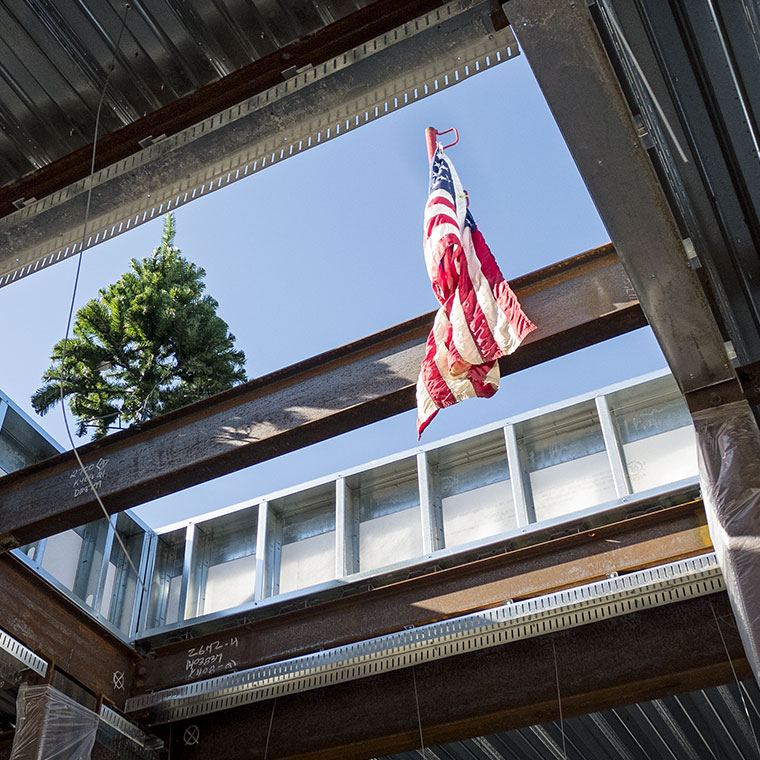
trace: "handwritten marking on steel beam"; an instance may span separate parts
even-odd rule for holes
[[[194,724],[187,727],[184,732],[183,737],[183,742],[185,746],[193,746],[199,744],[199,729],[197,725]]]
[[[101,488],[105,474],[106,469],[109,459],[100,458],[97,462],[88,464],[85,468],[93,483],[96,488]],[[71,472],[69,476],[73,481],[73,495],[75,498],[89,491],[90,487],[86,480],[86,478],[80,467],[76,467]]]
[[[198,647],[188,648],[185,668],[188,678],[196,678],[215,674],[224,670],[234,670],[237,666],[236,660],[232,658],[233,650],[239,646],[239,640],[235,635],[227,639],[220,639]]]

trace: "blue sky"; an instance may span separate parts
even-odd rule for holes
[[[473,213],[508,280],[604,243],[609,239],[522,54],[452,87],[178,209],[176,242],[185,256],[206,270],[207,291],[220,302],[220,311],[247,357],[248,377],[256,377],[437,308],[425,270],[421,244],[421,223],[427,183],[424,127],[458,127],[462,140],[449,152],[470,195]],[[665,361],[649,329],[644,329],[502,379],[502,388],[493,399],[469,401],[441,412],[425,433],[425,443],[665,366]],[[415,412],[410,412],[142,506],[137,513],[155,527],[221,507],[416,446]],[[0,387],[34,417],[28,398],[40,384],[53,343],[64,335],[76,262],[68,260],[0,290],[0,324],[4,324]],[[76,304],[78,308],[128,268],[129,258],[147,256],[160,239],[160,218],[85,252]],[[38,420],[61,444],[67,440],[59,407]]]

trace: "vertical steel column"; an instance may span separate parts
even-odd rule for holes
[[[48,539],[44,538],[38,542],[37,547],[33,561],[36,563],[37,567],[41,567],[42,560]]]
[[[420,511],[423,547],[423,554],[427,555],[443,547],[442,505],[436,482],[437,480],[435,471],[436,465],[431,465],[427,452],[418,452],[417,457],[417,469],[420,503]]]
[[[266,560],[267,554],[268,529],[269,511],[269,505],[267,499],[262,499],[258,504],[257,530],[255,556],[254,600],[259,601],[265,597],[265,583],[267,571],[267,564]]]
[[[623,457],[620,444],[610,410],[608,401],[606,396],[596,396],[595,401],[609,463],[611,469],[617,497],[620,498],[628,497],[632,492]]]
[[[336,481],[336,577],[340,578],[356,572],[356,540],[354,527],[354,507],[351,489],[349,488],[345,478],[339,477]]]
[[[103,553],[93,605],[93,609],[97,614],[101,614],[102,603],[110,558],[115,537],[116,523],[119,515],[112,515],[108,520],[107,534],[105,543]]]
[[[192,565],[195,535],[195,523],[191,522],[186,527],[185,541],[183,561],[183,571],[180,592],[178,615],[178,622],[186,620],[188,613],[187,608],[190,577],[192,572]]]
[[[155,563],[155,556],[156,534],[147,530],[143,534],[143,538],[139,561],[137,565],[139,575],[136,580],[135,595],[133,600],[129,626],[127,633],[130,638],[134,638],[140,629],[141,617],[141,612],[145,607],[146,613],[149,600],[149,575],[152,575],[152,567]],[[127,572],[132,572],[131,566]],[[153,558],[151,561],[151,553]]]
[[[151,532],[148,536],[148,544],[145,563],[145,572],[143,576],[145,580],[145,590],[141,591],[141,600],[135,633],[136,634],[148,628],[148,615],[150,603],[150,593],[153,586],[154,574],[155,574],[158,543],[159,539],[156,533]]]
[[[504,432],[509,470],[517,527],[526,527],[531,521],[528,507],[527,499],[519,453],[519,449],[514,425],[508,423],[504,428]]]
[[[7,411],[9,407],[8,403],[4,400],[0,398],[0,433],[2,430],[4,423]]]

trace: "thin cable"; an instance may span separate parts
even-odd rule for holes
[[[562,742],[562,753],[564,758],[567,759],[566,746],[562,708],[560,687],[556,649],[554,638],[551,639],[554,663],[555,675],[557,690],[557,697],[559,713],[560,727]]]
[[[719,620],[713,604],[713,600],[709,599],[711,609],[720,637],[728,661],[736,684],[738,689],[747,720],[753,737],[758,756],[760,759],[760,746],[745,698],[743,687],[739,680],[725,640]]]
[[[413,665],[411,669],[412,670],[413,684],[418,725],[422,756],[423,760],[426,756],[426,751],[424,742],[418,694],[416,678],[415,668]]]
[[[273,700],[268,729],[264,751],[263,760],[267,760],[268,752],[269,745],[273,722],[273,721],[277,699],[276,696]]]
[[[66,409],[64,387],[66,376],[66,355],[74,312],[84,250],[87,238],[87,228],[89,220],[101,113],[110,79],[115,67],[116,58],[126,26],[126,21],[131,5],[125,2],[125,9],[109,69],[101,93],[96,112],[93,142],[91,155],[90,170],[83,227],[83,233],[77,260],[77,265],[61,358],[60,400],[65,429],[75,457],[82,472],[105,517],[113,529],[114,535],[124,554],[127,561],[143,591],[148,591],[116,527],[116,519],[109,514],[80,456],[72,435]]]

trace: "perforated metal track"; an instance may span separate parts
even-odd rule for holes
[[[8,681],[16,680],[23,670],[30,669],[44,677],[47,673],[48,663],[7,633],[0,629],[0,660],[3,664],[3,680]]]
[[[87,239],[83,247],[88,248],[177,207],[421,99],[518,55],[518,47],[510,27],[489,34],[484,23],[489,3],[453,1],[428,14],[319,65],[300,70],[279,85],[142,150],[131,157],[98,171],[92,179],[83,180],[35,202],[0,220],[0,287],[75,254],[82,249],[82,222],[71,223],[84,218],[85,193],[90,185],[94,188]]]
[[[163,745],[162,741],[144,732],[137,726],[106,705],[102,705],[100,711],[100,724],[98,728],[98,742],[109,748],[121,760],[152,760],[158,756],[158,752]]]
[[[129,699],[126,706],[127,712],[148,709],[152,724],[173,721],[284,695],[366,677],[464,653],[507,644],[512,641],[541,635],[721,591],[726,587],[714,553],[697,557],[535,598],[498,607],[281,662],[249,669]]]

